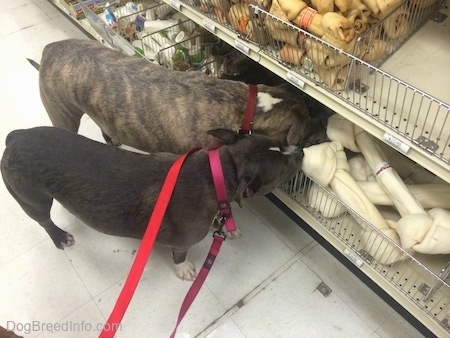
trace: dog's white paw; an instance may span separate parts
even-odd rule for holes
[[[183,280],[187,280],[191,281],[195,279],[196,274],[196,270],[194,265],[189,261],[185,260],[183,263],[175,264],[175,270],[177,277],[178,277]]]
[[[64,247],[69,247],[74,245],[75,244],[75,240],[73,236],[69,233],[67,233],[66,236],[65,241],[60,244]]]
[[[236,239],[240,237],[241,237],[241,232],[239,228],[237,227],[236,226],[236,230],[231,232],[227,232],[225,228],[224,231],[226,238],[231,240]]]

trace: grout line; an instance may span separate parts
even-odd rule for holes
[[[287,270],[293,265],[297,262],[301,260],[303,253],[299,252],[292,257],[285,263],[274,272],[270,275],[257,286],[246,295],[242,298],[233,306],[228,310],[220,317],[216,319],[208,325],[207,325],[205,329],[199,333],[196,337],[207,337],[211,333],[221,324],[232,316],[248,303],[261,292],[266,289],[266,287],[276,280]]]

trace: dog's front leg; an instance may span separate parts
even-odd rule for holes
[[[196,275],[196,270],[194,265],[190,261],[186,259],[187,253],[187,249],[182,249],[172,248],[172,252],[173,258],[175,265],[175,270],[177,277],[183,280],[194,280]]]

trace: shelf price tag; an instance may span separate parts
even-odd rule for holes
[[[347,248],[344,251],[344,255],[354,264],[359,268],[364,264],[363,260],[358,257],[358,255],[351,251]]]
[[[178,11],[180,11],[181,7],[181,3],[175,0],[170,0],[169,4]]]
[[[384,141],[385,141],[390,145],[399,151],[405,154],[409,151],[410,147],[392,135],[386,132],[385,133],[383,136]]]
[[[234,46],[239,50],[245,54],[249,55],[250,48],[242,42],[240,40],[236,39],[234,41]]]
[[[205,19],[203,19],[202,22],[203,27],[209,31],[210,32],[214,34],[215,34],[216,27],[215,26],[213,23]]]
[[[291,83],[297,87],[301,89],[303,89],[305,85],[305,84],[306,83],[301,80],[295,75],[290,72],[287,72],[286,79]]]

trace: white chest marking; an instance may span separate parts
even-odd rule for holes
[[[266,112],[272,109],[273,106],[278,103],[282,101],[282,99],[272,97],[269,93],[258,92],[257,97],[257,106],[261,108]]]

